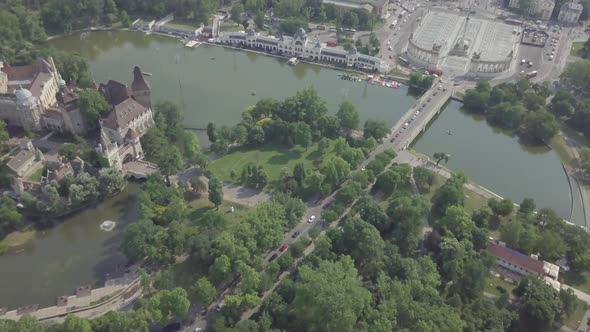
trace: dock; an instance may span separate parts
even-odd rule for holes
[[[191,40],[187,42],[184,46],[190,48],[195,48],[201,45],[201,43],[197,41],[193,40]]]

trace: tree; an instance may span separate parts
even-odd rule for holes
[[[258,126],[251,127],[248,133],[248,143],[253,146],[259,146],[263,144],[265,140],[265,133],[262,127]]]
[[[128,28],[130,25],[130,19],[126,11],[124,10],[123,9],[120,13],[119,18],[123,27]]]
[[[428,193],[431,187],[434,183],[435,177],[434,172],[430,170],[420,166],[413,168],[413,177],[416,184],[421,193]]]
[[[112,108],[100,94],[97,90],[89,89],[85,89],[79,92],[79,99],[78,101],[81,114],[90,126],[97,126],[99,118],[108,115],[112,109]]]
[[[213,123],[209,122],[207,125],[207,126],[206,130],[209,141],[212,143],[216,142],[218,135],[216,125]]]
[[[348,101],[340,103],[338,111],[336,115],[340,121],[341,125],[345,128],[352,130],[358,127],[360,122],[360,118],[359,114],[354,105]]]
[[[64,143],[59,146],[58,150],[59,154],[68,160],[72,160],[76,158],[77,157],[79,153],[79,149],[77,145],[72,143]]]
[[[157,162],[161,172],[165,177],[168,184],[170,185],[170,176],[178,173],[181,169],[183,165],[183,161],[180,152],[177,147],[173,146],[168,149],[164,151],[162,151],[158,158]]]
[[[188,313],[190,305],[190,301],[188,300],[186,291],[182,288],[176,288],[172,290],[163,290],[157,293],[151,298],[149,299],[148,306],[150,312],[156,321],[163,325],[172,317],[176,317],[184,319]]]
[[[567,86],[572,88],[580,92],[586,91],[590,91],[590,61],[586,60],[581,61],[577,61],[570,63],[568,63],[565,69],[561,75],[562,82]]]
[[[213,263],[209,269],[209,278],[215,282],[220,283],[226,280],[230,277],[231,269],[231,261],[229,257],[225,255],[221,255],[215,259]]]
[[[513,292],[520,298],[521,304],[519,308],[520,319],[520,323],[523,328],[534,331],[543,331],[547,330],[553,326],[553,321],[561,311],[561,302],[557,291],[540,279],[532,278],[523,278],[518,286]]]
[[[232,6],[230,13],[231,20],[235,22],[236,23],[240,24],[241,20],[241,15],[244,10],[243,6],[241,3],[237,3]]]
[[[531,198],[524,198],[521,203],[518,212],[519,212],[525,215],[530,215],[535,210],[536,206],[534,200]]]
[[[444,185],[437,190],[434,195],[432,201],[433,201],[432,210],[435,215],[440,216],[444,215],[448,207],[453,205],[462,206],[464,202],[463,186],[466,181],[463,174],[460,172],[454,174],[451,178],[446,181]]]
[[[125,177],[123,173],[114,168],[106,168],[99,170],[99,190],[102,195],[110,195],[115,193],[121,190],[125,186],[126,182]]]
[[[257,11],[255,17],[254,21],[258,29],[263,29],[264,25],[264,12],[260,11]]]
[[[504,199],[500,201],[494,198],[493,198],[488,201],[488,205],[494,214],[494,215],[499,216],[507,216],[511,214],[514,208],[514,205],[511,200],[507,199]]]
[[[62,332],[92,332],[91,326],[88,320],[78,317],[70,313],[66,318],[63,324],[61,325],[60,330]]]
[[[214,177],[209,178],[208,187],[209,200],[215,205],[215,206],[217,210],[219,206],[223,201],[223,187],[221,182],[218,178]]]
[[[554,260],[559,258],[564,255],[566,249],[566,245],[563,240],[557,232],[546,230],[541,233],[537,243],[537,248],[543,259],[548,260]]]
[[[10,197],[6,196],[2,196],[0,199],[0,237],[2,234],[2,230],[8,230],[16,228],[21,222],[21,216],[16,207],[16,203]]]
[[[367,138],[372,137],[377,140],[378,140],[384,137],[388,134],[390,130],[387,126],[386,122],[382,120],[372,120],[370,119],[365,122],[364,127],[364,137]]]
[[[336,262],[320,261],[318,266],[315,270],[308,266],[302,266],[299,271],[299,277],[295,285],[295,296],[292,306],[295,313],[307,330],[324,331],[351,331],[362,311],[370,306],[371,294],[364,288],[350,257],[345,256]]]
[[[517,220],[512,220],[512,221],[502,224],[500,228],[500,233],[502,241],[506,243],[508,247],[515,248],[519,248],[520,238],[521,234],[524,230],[522,224]]]
[[[543,110],[538,110],[540,111],[530,112],[525,115],[523,122],[523,132],[530,137],[541,142],[547,142],[554,136],[558,133],[559,129],[559,124],[553,115],[553,114]]]
[[[217,291],[213,285],[209,281],[206,277],[203,277],[198,280],[194,286],[194,290],[196,299],[202,304],[206,306],[210,304],[215,298],[217,294]]]
[[[475,225],[470,217],[461,206],[450,206],[446,211],[445,215],[440,221],[441,226],[445,228],[448,231],[452,232],[458,240],[469,238],[472,231]]]
[[[324,154],[330,146],[330,141],[328,138],[324,137],[318,141],[318,151],[320,154]]]
[[[565,316],[570,317],[576,310],[578,306],[578,301],[579,301],[577,297],[571,289],[560,289],[559,292],[559,298],[562,304],[563,308],[562,312]]]
[[[450,155],[445,152],[436,152],[433,154],[433,158],[436,159],[436,165],[438,166],[440,162],[444,160],[445,163],[447,163],[450,157]]]

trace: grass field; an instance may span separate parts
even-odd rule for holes
[[[570,53],[571,56],[579,56],[579,52],[584,46],[584,42],[574,42],[573,41],[572,46]]]
[[[248,207],[224,201],[219,207],[217,211],[221,214],[231,223],[235,223],[241,221],[247,214],[249,209]],[[193,199],[187,198],[188,205],[191,212],[189,212],[191,220],[196,220],[206,212],[209,211],[215,211],[214,205],[209,201],[206,192],[201,197],[197,199]],[[231,206],[235,207],[234,208],[234,212],[231,212]]]
[[[44,167],[41,167],[39,168],[29,175],[28,174],[27,180],[29,181],[36,182],[40,182],[42,178],[43,173],[45,169]]]
[[[502,294],[498,287],[504,288],[509,294],[513,291],[512,290],[517,286],[496,276],[490,275],[488,278],[484,288],[484,291],[499,296]]]
[[[234,179],[230,176],[232,169],[239,178],[243,168],[248,165],[262,165],[268,176],[269,182],[273,182],[277,180],[283,167],[287,167],[292,171],[295,165],[300,162],[304,163],[306,169],[313,169],[314,160],[324,159],[334,154],[333,149],[334,142],[332,142],[326,153],[320,154],[317,150],[317,143],[315,143],[307,149],[299,146],[289,149],[282,146],[271,145],[262,147],[255,149],[241,149],[234,151],[211,163],[210,168],[215,175],[225,182],[235,182],[238,178]]]

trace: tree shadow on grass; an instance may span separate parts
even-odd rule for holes
[[[572,286],[578,286],[582,285],[586,283],[586,278],[584,274],[571,270],[569,272],[561,274],[565,278],[565,283]]]
[[[322,157],[322,153],[319,152],[321,151],[315,150],[307,155],[306,159],[314,161],[312,160],[320,159]]]
[[[301,153],[294,151],[277,151],[276,154],[269,158],[267,162],[268,164],[279,165],[286,165],[289,161],[298,159],[301,157]]]

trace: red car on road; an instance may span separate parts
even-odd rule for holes
[[[287,250],[288,246],[287,244],[283,244],[279,249],[280,252],[285,252],[283,251]]]

